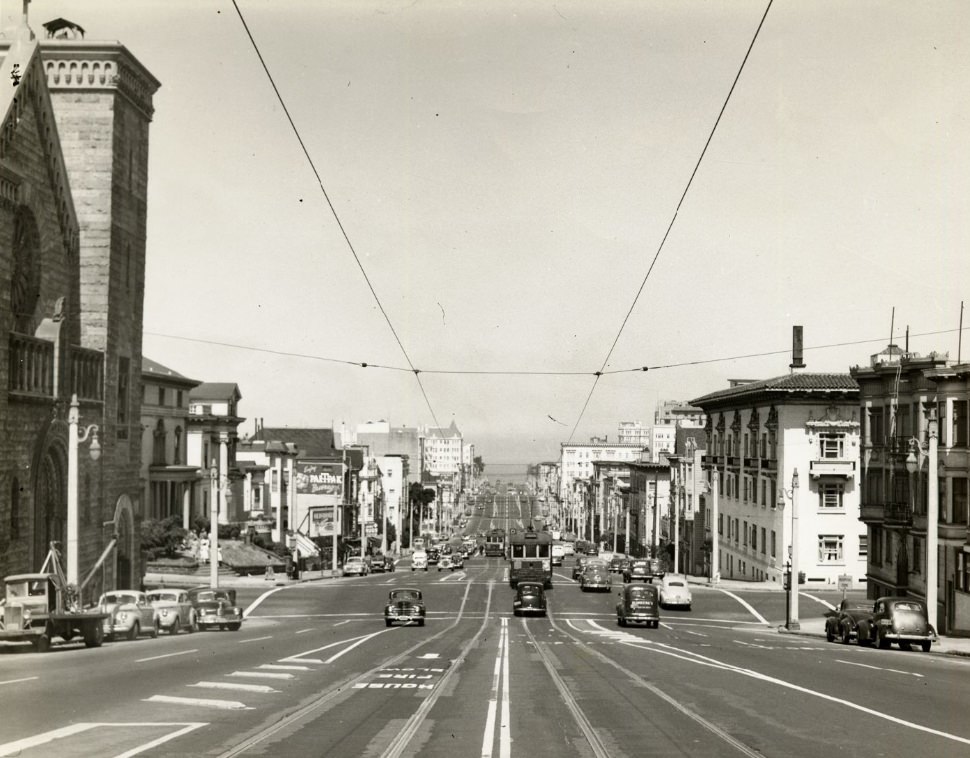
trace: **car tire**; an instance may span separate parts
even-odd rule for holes
[[[881,627],[877,634],[878,649],[889,649],[891,646],[891,641],[885,637],[885,632]]]
[[[415,570],[415,568],[412,567],[411,570],[413,573]]]
[[[241,627],[241,622],[235,622],[233,623],[227,624],[228,630],[233,632],[238,631]]]
[[[127,634],[127,639],[130,641],[137,639],[140,633],[140,625],[137,620]]]
[[[418,626],[420,627],[424,627],[425,625],[425,619],[419,619],[418,622]]]
[[[196,614],[192,613],[190,617],[190,622],[186,630],[189,633],[194,633],[198,631],[199,627]]]
[[[929,640],[925,640],[920,643],[923,652],[927,653],[931,651],[932,642]]]
[[[843,624],[841,630],[841,641],[843,644],[848,645],[851,643],[851,627],[847,624]]]
[[[102,623],[94,623],[87,626],[83,636],[85,646],[89,648],[94,647],[101,647],[104,640],[104,635]]]
[[[178,634],[181,629],[180,620],[178,616],[176,616],[173,623],[169,629],[169,635],[174,636]]]
[[[46,634],[41,634],[34,642],[34,650],[39,653],[45,653],[50,650],[51,642],[50,636]]]
[[[900,649],[904,651],[911,651],[912,647],[911,643],[907,641],[902,641],[898,643]]]
[[[835,636],[830,626],[831,625],[826,624],[825,630],[825,634],[827,642],[831,643],[835,641]]]
[[[392,620],[388,619],[385,619],[386,628],[387,627],[392,627],[393,623]]]
[[[617,622],[618,626],[622,627],[626,627],[626,622],[624,618],[620,616],[617,617]]]
[[[150,635],[153,639],[158,637],[160,633],[161,629],[159,619],[154,619],[152,629]]]

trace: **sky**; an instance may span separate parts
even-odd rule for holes
[[[236,0],[256,47],[231,1],[32,0],[31,27],[61,16],[84,26],[89,40],[120,40],[160,81],[150,139],[144,354],[190,378],[239,384],[244,434],[258,417],[268,426],[351,426],[384,418],[395,425],[456,424],[489,465],[558,459],[559,443],[615,434],[619,420],[651,423],[658,400],[689,400],[725,387],[729,378],[762,379],[788,373],[792,325],[803,325],[807,372],[845,372],[893,341],[916,352],[957,352],[962,300],[970,299],[970,6],[964,2],[772,2],[740,0],[612,1]],[[303,142],[303,150],[255,50],[263,59]]]

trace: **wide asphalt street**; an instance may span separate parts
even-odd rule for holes
[[[547,618],[513,618],[505,561],[476,556],[457,572],[412,572],[404,559],[393,573],[238,591],[249,615],[239,632],[209,632],[109,643],[95,650],[64,643],[41,655],[24,646],[0,645],[0,756],[395,756],[504,758],[508,756],[815,756],[832,754],[970,756],[970,723],[963,714],[970,691],[970,660],[939,655],[849,646],[777,632],[785,614],[783,593],[694,587],[691,611],[664,610],[659,629],[617,627],[615,612],[619,577],[610,593],[583,593],[570,578],[570,560],[555,572]],[[385,627],[381,611],[389,590],[406,585],[422,589],[428,606],[427,626]],[[470,532],[529,520],[524,496],[499,496],[468,522]],[[820,617],[842,594],[832,591],[801,602],[802,618]]]

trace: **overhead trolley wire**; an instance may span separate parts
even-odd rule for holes
[[[595,379],[567,443],[571,442],[594,393],[600,378],[605,371],[611,357],[666,243],[684,201],[725,111],[773,3],[773,0],[768,0],[766,8],[753,36],[735,77],[679,200],[670,221],[630,307],[624,317],[617,333],[599,371],[595,374]]]
[[[420,376],[420,371],[414,365],[376,291],[325,188],[320,174],[293,119],[281,93],[238,4],[237,0],[232,0],[233,5],[253,48],[309,165],[317,181],[321,192],[342,235],[376,303],[401,351],[414,375],[436,427],[440,427],[426,390]]]

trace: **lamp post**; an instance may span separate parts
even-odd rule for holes
[[[69,437],[68,442],[68,488],[67,519],[67,581],[77,586],[79,579],[79,483],[79,467],[78,452],[79,444],[90,440],[89,454],[92,461],[100,460],[101,450],[97,434],[100,428],[95,424],[89,425],[79,434],[79,405],[77,395],[73,394],[71,400],[68,416]]]
[[[715,586],[719,580],[719,485],[718,470],[716,466],[712,470],[711,484],[712,492],[712,522],[711,526],[712,538],[711,563],[711,570],[710,583]]]
[[[231,494],[228,490],[228,480],[224,476],[220,479],[219,469],[214,458],[210,467],[210,544],[209,548],[210,572],[210,587],[217,590],[219,583],[218,575],[219,561],[218,522],[220,510],[220,497],[224,497],[228,510]]]
[[[928,441],[928,452],[924,452],[922,443],[915,437],[910,440],[910,451],[906,459],[906,470],[912,475],[922,468],[923,460],[928,456],[929,464],[927,499],[927,538],[926,561],[926,601],[928,622],[936,629],[937,619],[938,573],[938,513],[939,509],[938,492],[938,425],[935,409],[931,407],[928,411],[927,435]]]
[[[788,586],[788,610],[786,622],[786,628],[793,631],[800,630],[798,603],[798,588],[799,580],[798,557],[798,491],[799,481],[797,469],[794,469],[792,477],[792,486],[790,490],[780,487],[778,497],[778,506],[784,508],[786,497],[792,500],[792,539],[790,549],[790,566]]]

